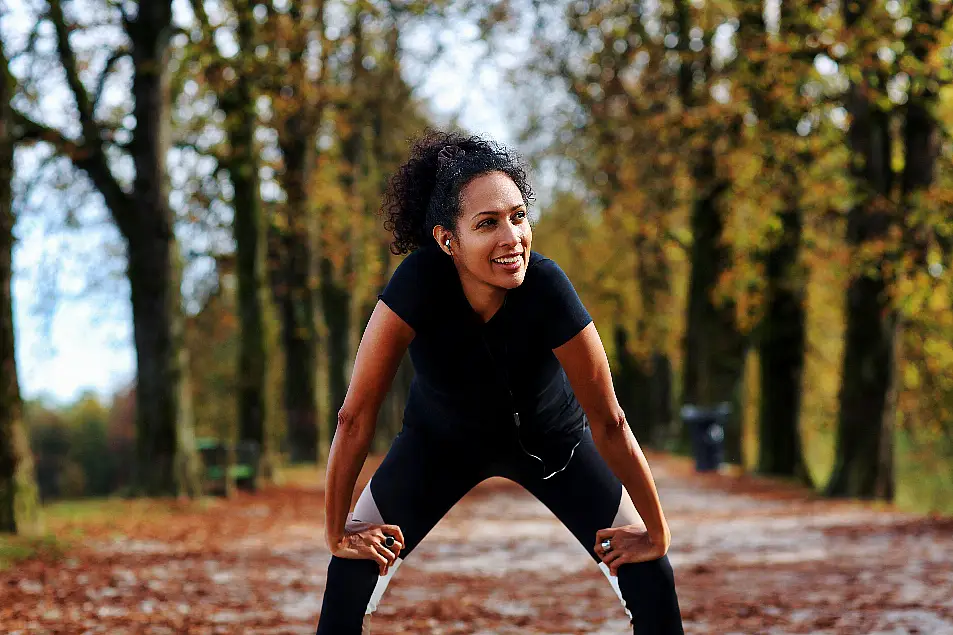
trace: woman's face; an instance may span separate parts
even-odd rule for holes
[[[522,194],[511,178],[502,172],[493,172],[472,179],[460,192],[460,214],[457,221],[457,229],[452,237],[447,233],[440,235],[441,247],[448,253],[445,240],[451,238],[451,251],[460,270],[478,281],[498,288],[511,289],[522,284],[528,264],[532,239],[532,232]]]

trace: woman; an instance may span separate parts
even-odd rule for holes
[[[603,346],[591,318],[565,275],[553,261],[531,251],[532,231],[526,212],[533,195],[520,163],[508,150],[481,138],[432,132],[415,142],[411,156],[391,180],[384,207],[395,253],[409,253],[386,286],[364,332],[329,456],[327,472],[326,537],[332,556],[317,635],[361,634],[397,567],[442,517],[470,489],[489,476],[507,477],[523,486],[549,508],[590,552],[618,593],[638,635],[683,633],[673,575],[666,555],[671,538],[649,467],[616,399]],[[415,370],[400,433],[348,516],[354,487],[374,432],[378,410],[408,346]]]

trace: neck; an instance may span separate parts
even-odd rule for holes
[[[496,313],[502,307],[506,292],[503,288],[493,286],[474,279],[458,269],[464,295],[473,309],[479,316],[483,322],[489,321]]]

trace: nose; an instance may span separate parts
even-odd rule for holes
[[[501,238],[501,246],[514,246],[521,243],[523,240],[523,231],[521,227],[511,222],[508,222],[504,224],[503,236]]]

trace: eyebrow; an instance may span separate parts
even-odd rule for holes
[[[526,207],[525,203],[520,203],[515,205],[507,211],[505,210],[502,211],[498,210],[488,210],[479,212],[473,215],[471,219],[475,219],[483,215],[491,215],[495,216],[504,213],[511,213]]]

